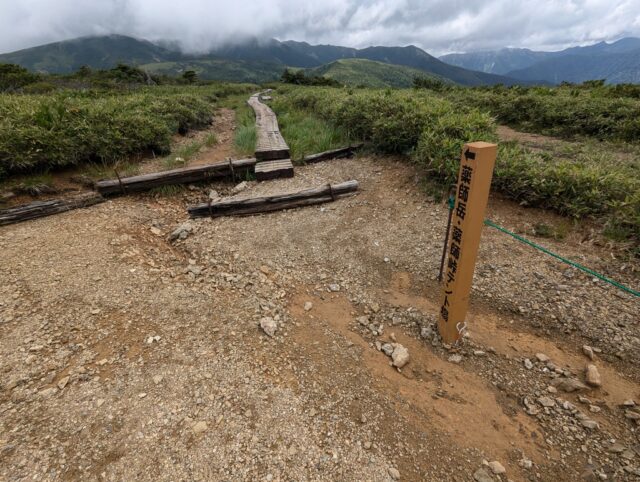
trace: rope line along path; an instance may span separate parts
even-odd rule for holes
[[[566,264],[574,267],[609,284],[636,297],[640,297],[640,292],[635,290],[605,276],[589,268],[561,256],[525,238],[502,227],[487,218],[484,222],[485,225],[492,227],[512,237],[517,240],[534,248],[548,255],[553,257]]]

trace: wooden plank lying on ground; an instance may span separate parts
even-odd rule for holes
[[[168,185],[196,182],[227,177],[243,176],[248,172],[252,171],[256,163],[256,158],[230,161],[223,161],[211,164],[177,169],[117,179],[98,181],[95,185],[96,190],[104,195],[123,194],[148,190],[157,187]]]
[[[290,158],[290,150],[280,132],[276,115],[268,106],[260,101],[260,94],[255,94],[250,97],[248,103],[255,112],[256,122],[257,139],[255,156],[257,161],[283,159]]]
[[[99,194],[91,192],[73,198],[44,201],[38,201],[24,205],[18,206],[0,211],[0,225],[6,225],[43,217],[93,205],[103,202],[105,199]]]
[[[358,183],[355,179],[344,183],[326,185],[293,193],[262,197],[243,199],[232,199],[211,203],[201,204],[187,208],[191,217],[204,217],[241,216],[268,212],[330,202],[354,194],[358,189]]]
[[[356,145],[331,150],[315,154],[309,155],[305,157],[301,160],[302,163],[307,164],[319,162],[332,159],[348,158],[353,156],[356,150],[362,148],[363,144],[361,143]]]
[[[257,181],[262,181],[279,178],[289,178],[294,177],[294,168],[290,159],[280,159],[282,160],[264,161],[256,164],[255,169],[255,173]]]

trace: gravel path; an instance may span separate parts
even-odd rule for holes
[[[638,301],[521,245],[494,230],[485,229],[475,282],[468,340],[459,349],[444,348],[432,333],[440,290],[435,282],[447,209],[424,198],[412,166],[391,158],[358,158],[296,168],[296,178],[253,184],[237,196],[267,194],[351,179],[360,180],[362,191],[356,196],[326,205],[254,217],[188,221],[185,206],[207,197],[210,188],[229,195],[231,185],[198,187],[172,197],[141,196],[116,199],[95,207],[0,229],[0,480],[474,480],[572,480],[604,474],[611,480],[636,480],[640,464],[639,426],[631,400],[640,402]],[[537,240],[561,254],[579,260],[637,288],[637,278],[623,261],[611,260],[601,247],[580,245],[578,234],[562,242]],[[509,228],[522,230],[548,215],[493,199],[489,217]],[[407,349],[411,360],[399,370],[384,350],[394,351],[400,344]],[[594,363],[601,378],[601,387],[583,386],[585,365]],[[583,344],[593,347],[593,361],[583,354]],[[181,225],[183,234],[172,242],[169,235]],[[271,337],[259,325],[276,329]],[[579,391],[563,391],[570,384]]]

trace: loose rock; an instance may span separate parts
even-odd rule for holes
[[[402,368],[408,363],[410,358],[408,350],[402,345],[396,343],[394,346],[394,350],[392,354],[393,365],[398,368]]]
[[[505,473],[506,471],[505,467],[499,462],[497,461],[493,461],[488,464],[488,465],[492,472],[497,475]]]
[[[275,336],[278,327],[277,323],[273,318],[269,317],[265,317],[260,320],[260,326],[267,335],[271,337]]]
[[[602,383],[601,381],[601,377],[598,371],[596,366],[592,364],[588,364],[585,370],[585,380],[588,385],[595,387],[600,387]]]

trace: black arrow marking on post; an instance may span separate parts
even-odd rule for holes
[[[476,156],[476,154],[475,153],[470,151],[468,147],[464,154],[466,159],[469,160],[475,160]]]

